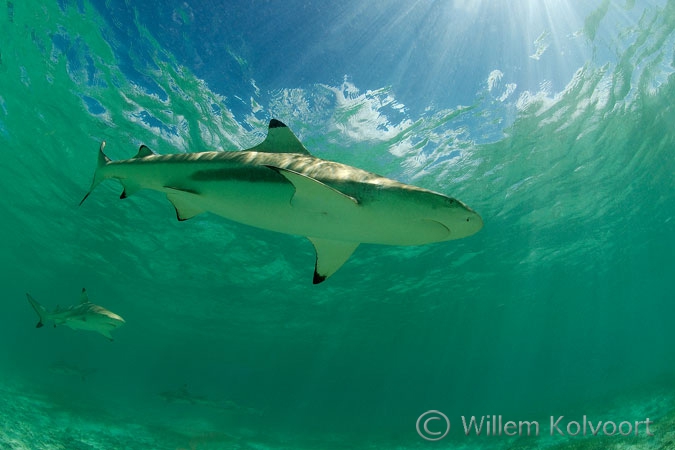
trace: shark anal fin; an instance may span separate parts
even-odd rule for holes
[[[360,243],[353,242],[339,241],[328,239],[308,237],[315,249],[316,253],[316,260],[313,284],[318,284],[322,282],[338,270],[347,260],[353,253]]]
[[[272,166],[267,166],[285,177],[295,188],[295,192],[291,200],[291,205],[297,208],[314,211],[321,213],[325,212],[324,209],[334,209],[335,206],[347,209],[358,206],[358,200],[335,189],[315,179],[291,170]]]
[[[277,119],[272,119],[269,124],[267,138],[262,142],[249,150],[269,153],[292,153],[310,155],[308,151],[287,126]]]
[[[40,328],[44,326],[42,325],[44,325],[42,321],[41,320],[36,324],[36,328]]]
[[[194,203],[199,195],[196,191],[165,186],[167,199],[171,202],[175,209],[177,218],[180,221],[187,220],[205,211]]]

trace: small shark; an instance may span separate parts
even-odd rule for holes
[[[205,406],[217,408],[221,408],[221,405],[205,396],[192,393],[188,388],[186,383],[179,388],[165,391],[158,394],[160,397],[168,403],[183,404]]]
[[[158,393],[158,396],[168,403],[173,404],[188,405],[213,408],[222,411],[235,411],[246,414],[253,415],[262,415],[262,412],[254,408],[247,408],[243,407],[231,400],[217,401],[203,395],[195,394],[189,390],[187,384],[183,384],[180,388],[172,389]]]
[[[121,326],[125,323],[124,319],[118,315],[100,306],[94,304],[89,301],[85,288],[82,289],[80,303],[64,309],[57,307],[53,312],[49,312],[29,294],[26,294],[29,302],[39,316],[39,321],[36,326],[38,328],[42,327],[45,321],[53,321],[55,325],[65,325],[75,330],[83,330],[96,331],[112,341],[111,331]]]
[[[91,368],[83,368],[73,364],[63,361],[58,361],[51,364],[48,368],[49,371],[53,373],[70,377],[79,377],[82,381],[86,381],[87,378],[97,372],[97,369]]]
[[[439,193],[399,182],[350,166],[313,157],[287,126],[276,119],[271,119],[267,136],[262,143],[244,151],[211,151],[195,153],[158,155],[143,144],[134,158],[112,162],[104,153],[105,141],[100,145],[97,168],[89,191],[83,198],[80,205],[103,180],[116,178],[124,187],[120,198],[125,198],[144,188],[164,193],[175,208],[178,221],[186,220],[207,211],[244,224],[278,232],[308,237],[316,250],[316,258],[313,283],[318,284],[333,274],[344,264],[360,243],[395,245],[419,245],[468,237],[483,227],[482,218],[462,202]]]

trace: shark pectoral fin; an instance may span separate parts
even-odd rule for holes
[[[451,233],[449,228],[441,222],[431,219],[421,219],[417,224],[418,233],[422,234],[435,241],[446,240]]]
[[[100,334],[101,334],[107,338],[111,341],[113,341],[113,338],[108,330],[98,330]]]
[[[134,194],[142,189],[141,185],[134,181],[127,179],[120,179],[124,189],[121,195],[120,194],[120,199],[124,199]]]
[[[295,192],[291,200],[291,205],[296,208],[320,212],[324,212],[325,209],[333,209],[336,207],[350,208],[358,206],[358,200],[335,189],[317,180],[294,171],[273,166],[267,166],[285,177],[295,187]]]
[[[322,282],[338,270],[348,259],[359,245],[359,243],[333,240],[328,239],[308,237],[315,249],[316,253],[316,260],[313,284],[318,284]]]
[[[196,205],[195,199],[199,196],[198,192],[166,186],[167,191],[166,192],[167,199],[171,202],[175,209],[177,218],[180,222],[186,220],[206,211]]]

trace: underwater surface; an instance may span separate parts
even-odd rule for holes
[[[1,255],[0,449],[424,449],[428,448],[675,449],[675,108],[675,1],[419,1],[415,2],[211,1],[9,1],[0,2],[0,186],[2,190]],[[272,117],[285,122],[312,154],[458,198],[482,215],[484,229],[466,239],[412,247],[361,245],[337,273],[320,285],[312,285],[315,251],[306,238],[257,229],[208,213],[180,223],[165,196],[147,189],[120,201],[121,185],[107,180],[78,207],[90,185],[101,140],[112,160],[131,158],[143,143],[162,154],[250,148],[263,140]],[[124,317],[125,325],[112,331],[113,342],[94,332],[46,324],[37,330],[38,316],[25,299],[28,292],[48,310],[78,304],[83,286],[92,302]]]

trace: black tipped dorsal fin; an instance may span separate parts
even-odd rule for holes
[[[269,124],[268,133],[266,140],[249,150],[253,151],[272,153],[290,153],[310,155],[308,151],[286,125],[277,119],[272,119]]]
[[[86,289],[84,288],[82,288],[80,303],[82,304],[87,303],[89,303],[88,294],[87,296]]]
[[[145,145],[141,145],[138,152],[133,158],[134,159],[143,158],[148,156],[152,156],[158,154]]]

